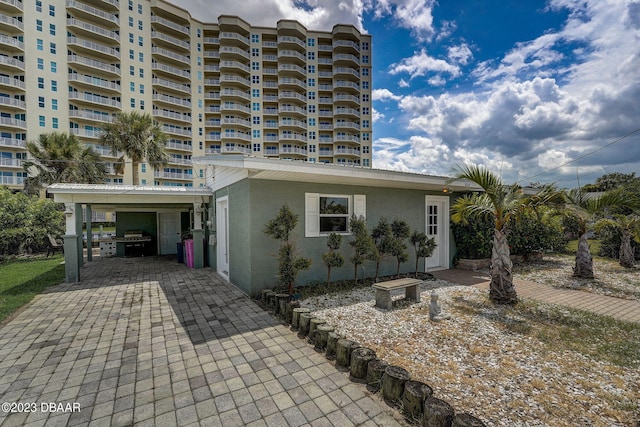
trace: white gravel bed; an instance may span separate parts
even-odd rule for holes
[[[447,400],[458,412],[469,412],[491,426],[634,426],[640,419],[638,400],[640,393],[640,374],[637,369],[626,369],[606,363],[594,361],[576,352],[555,350],[529,336],[509,331],[504,325],[504,319],[517,325],[521,320],[509,314],[509,308],[490,306],[483,292],[471,287],[457,286],[445,281],[426,281],[422,286],[421,303],[415,304],[399,300],[403,291],[396,292],[393,310],[376,309],[374,289],[364,288],[342,293],[314,297],[301,301],[301,306],[310,308],[316,316],[323,318],[340,333],[376,351],[378,357],[408,370],[414,379],[426,382],[434,389],[435,396]],[[436,289],[444,312],[452,314],[452,319],[437,323],[429,321],[430,289]],[[464,307],[470,304],[481,309],[480,314],[473,314]]]

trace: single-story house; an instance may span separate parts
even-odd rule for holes
[[[312,260],[311,268],[298,274],[297,285],[325,281],[327,272],[321,257],[327,250],[327,237],[332,231],[344,235],[341,251],[345,259],[344,267],[332,269],[332,280],[353,279],[355,267],[348,261],[352,253],[349,219],[352,214],[365,217],[370,231],[382,216],[391,222],[396,219],[405,221],[413,231],[423,232],[437,241],[437,247],[432,257],[420,261],[420,271],[428,271],[449,268],[455,253],[455,243],[449,228],[450,200],[457,194],[480,189],[475,184],[463,180],[451,181],[446,177],[354,167],[252,157],[239,155],[193,157],[193,163],[201,165],[206,170],[207,186],[202,188],[178,187],[71,184],[52,184],[47,190],[57,202],[65,204],[66,232],[64,237],[66,280],[71,283],[80,281],[80,268],[83,263],[83,208],[86,216],[87,246],[92,244],[91,211],[116,212],[116,254],[125,257],[128,246],[139,246],[138,240],[144,240],[142,252],[149,255],[175,254],[182,234],[188,232],[198,244],[194,244],[193,255],[195,269],[209,265],[225,278],[248,294],[253,295],[278,284],[278,242],[264,234],[264,228],[285,203],[300,219],[294,232],[294,240],[300,255]],[[380,275],[396,274],[396,260],[388,258],[381,263]],[[409,260],[400,267],[403,273],[414,271],[415,255],[412,248],[408,248]],[[374,276],[375,265],[368,260],[361,268],[359,276]],[[87,257],[91,262],[91,251],[87,251]]]
[[[280,208],[286,203],[299,218],[294,239],[300,255],[312,260],[311,268],[298,274],[298,286],[326,280],[327,272],[321,257],[327,250],[327,237],[332,230],[344,235],[341,251],[346,261],[344,267],[332,269],[332,280],[353,279],[354,267],[348,260],[351,253],[348,219],[352,214],[364,216],[370,231],[382,216],[391,221],[398,219],[406,221],[412,230],[423,232],[438,241],[434,255],[419,263],[422,271],[449,268],[455,253],[455,244],[449,226],[450,199],[457,193],[479,190],[475,184],[461,180],[451,182],[445,177],[354,167],[229,155],[192,158],[193,162],[206,167],[207,184],[212,194],[208,220],[209,263],[218,273],[250,295],[278,284],[277,275],[279,242],[267,236],[263,231],[268,221],[276,216]],[[395,274],[396,261],[388,259],[381,264],[381,275]],[[412,272],[415,265],[414,249],[408,248],[409,261],[402,265],[401,272]],[[364,275],[373,277],[375,267],[371,261],[364,264]],[[325,209],[330,205],[337,209]]]

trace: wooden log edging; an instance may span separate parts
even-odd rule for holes
[[[384,361],[376,358],[375,352],[371,349],[362,347],[356,342],[348,339],[336,332],[333,327],[324,320],[315,317],[309,308],[299,307],[300,303],[295,301],[287,301],[281,308],[275,291],[263,291],[261,302],[273,311],[282,311],[281,315],[292,331],[298,331],[299,339],[309,336],[308,343],[313,344],[316,351],[323,352],[328,360],[335,360],[336,367],[349,372],[350,381],[366,384],[367,390],[374,393],[381,391],[382,397],[390,406],[402,409],[407,420],[413,424],[426,427],[486,427],[485,422],[467,413],[456,414],[454,409],[448,402],[434,397],[432,388],[423,382],[412,380],[408,371],[398,366],[393,366]]]
[[[350,381],[361,383],[366,383],[366,380],[369,362],[376,359],[376,353],[371,349],[365,347],[361,347],[353,350],[351,354],[350,367]]]

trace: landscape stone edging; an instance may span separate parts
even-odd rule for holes
[[[445,416],[444,421],[433,419],[437,424],[428,423],[428,425],[448,427],[482,427],[487,426],[481,420],[468,413],[454,413],[451,419]],[[269,310],[269,312],[283,322],[286,326],[291,327],[291,318],[282,313],[278,313],[278,307],[273,307],[272,302],[270,305],[269,296],[263,295],[263,299],[260,301],[263,308]],[[427,421],[423,419],[425,416],[423,412],[421,419],[408,414],[402,413],[406,420],[417,425],[427,425]],[[307,340],[308,344],[315,345],[316,343],[311,341],[301,330],[297,330],[291,329],[292,332],[297,332],[298,338]],[[426,396],[423,402],[423,411],[424,411],[424,403],[431,399],[440,402],[444,402],[452,408],[454,407],[442,399],[438,399],[434,395]],[[394,405],[393,402],[385,402],[390,406],[397,409],[402,412],[400,405]],[[366,387],[373,394],[381,393],[382,387],[375,391]],[[326,349],[318,348],[316,345],[315,350],[319,352],[326,351]],[[327,360],[332,361],[336,359],[327,355]],[[289,301],[287,305],[295,304],[296,302]],[[304,313],[314,318],[313,313]],[[351,360],[348,365],[342,368],[350,368]],[[381,360],[376,358],[368,363]],[[286,311],[293,310],[289,305]],[[349,375],[352,382],[361,383],[358,381],[354,381]],[[388,367],[394,367],[394,365],[388,365]],[[383,375],[381,381],[383,381],[385,376]],[[406,383],[413,379],[409,378]]]

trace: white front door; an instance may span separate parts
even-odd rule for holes
[[[426,196],[426,233],[427,237],[435,239],[437,245],[431,257],[426,258],[425,266],[427,270],[440,269],[445,269],[449,268],[449,197],[443,196]]]
[[[180,218],[180,213],[158,213],[158,229],[159,251],[159,255],[177,254],[177,245],[180,241],[180,233],[181,229]]]
[[[228,197],[224,197],[216,200],[216,250],[217,272],[229,280],[229,224],[228,201]]]

